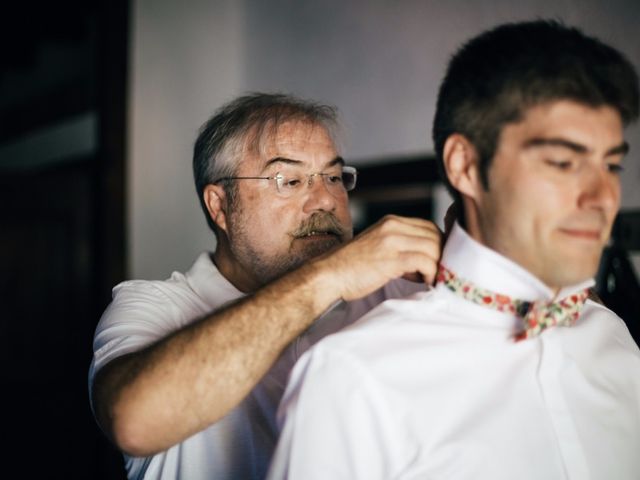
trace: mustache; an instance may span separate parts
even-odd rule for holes
[[[332,213],[328,212],[315,212],[307,219],[302,221],[296,230],[291,233],[296,238],[307,236],[315,232],[329,233],[343,238],[346,234],[346,229]]]

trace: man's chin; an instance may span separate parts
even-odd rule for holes
[[[574,264],[574,269],[570,266],[566,266],[562,270],[558,269],[554,270],[548,279],[546,279],[545,283],[553,288],[562,288],[578,284],[593,278],[596,274],[598,266],[593,264],[593,259],[588,259],[583,262]]]
[[[260,277],[263,284],[270,282],[300,267],[309,261],[327,252],[343,243],[340,237],[327,235],[320,238],[313,238],[295,239],[286,257],[276,262],[270,262],[270,269],[263,269]]]

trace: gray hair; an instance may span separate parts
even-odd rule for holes
[[[271,138],[277,131],[278,127],[287,122],[296,121],[318,125],[324,128],[336,144],[338,131],[337,112],[335,107],[297,98],[291,95],[279,94],[254,93],[239,97],[221,107],[201,128],[194,147],[193,160],[193,171],[196,190],[209,227],[216,233],[216,226],[207,209],[203,194],[205,187],[222,178],[235,176],[242,159],[240,153],[247,146],[251,151],[260,151],[265,140]],[[236,194],[234,183],[225,182],[224,187],[230,201],[233,205]]]

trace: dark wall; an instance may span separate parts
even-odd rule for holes
[[[3,403],[7,417],[3,431],[10,446],[0,470],[2,478],[125,479],[121,457],[95,425],[88,403],[87,374],[92,352],[92,338],[99,316],[109,299],[111,286],[125,278],[124,180],[125,110],[128,2],[119,0],[108,2],[26,2],[5,4],[0,20],[0,148],[5,156],[0,159],[0,303],[2,307],[0,330],[0,377],[3,387]],[[85,153],[57,158],[54,152],[39,152],[46,162],[33,163],[29,148],[6,150],[19,141],[28,144],[34,134],[51,130],[80,115],[93,115],[97,126]]]

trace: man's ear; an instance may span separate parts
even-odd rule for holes
[[[209,184],[204,188],[203,194],[204,202],[211,218],[218,227],[227,233],[226,214],[227,206],[226,195],[223,187],[219,185]]]
[[[479,191],[482,187],[480,176],[477,151],[470,141],[463,135],[455,133],[449,136],[445,143],[443,151],[443,158],[444,166],[448,179],[452,186],[464,196],[477,200],[477,196]]]

